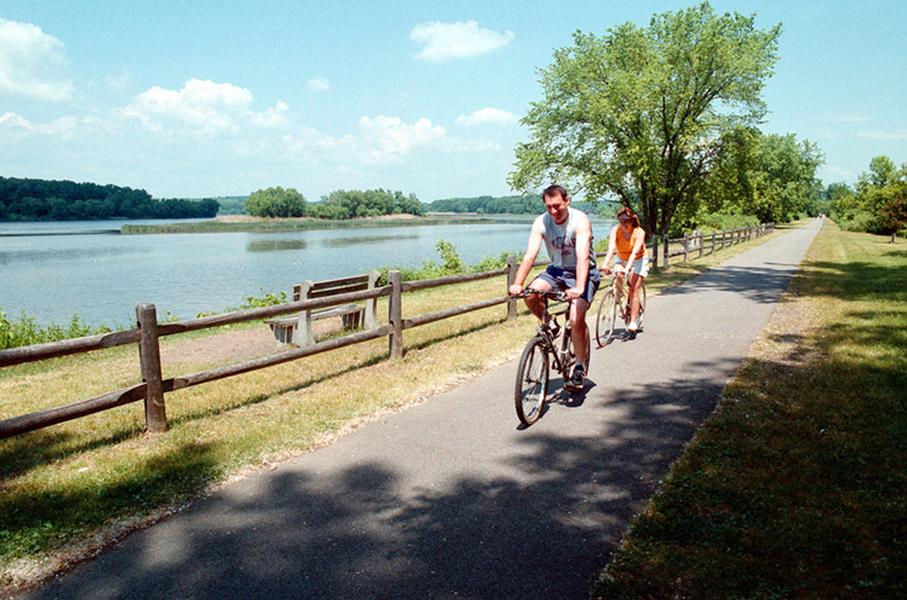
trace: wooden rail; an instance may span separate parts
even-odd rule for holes
[[[390,271],[388,285],[370,289],[165,324],[158,323],[154,304],[141,304],[136,307],[137,327],[133,330],[121,331],[0,351],[0,368],[73,354],[82,353],[133,343],[139,346],[139,367],[142,383],[64,406],[0,420],[0,440],[141,400],[145,402],[146,429],[153,434],[167,429],[165,397],[167,393],[384,337],[388,337],[390,358],[399,358],[404,354],[403,330],[507,303],[507,319],[516,318],[516,300],[506,294],[519,264],[513,257],[508,257],[508,267],[485,272],[455,275],[425,280],[402,282],[399,271]],[[254,359],[188,375],[165,379],[161,377],[160,337],[332,306],[351,302],[375,299],[388,295],[388,323],[377,328]],[[501,296],[405,319],[402,318],[402,297],[404,292],[426,289],[497,277],[506,276]],[[663,266],[667,265],[670,257],[682,255],[686,261],[694,250],[702,257],[706,239],[709,239],[709,253],[726,246],[762,236],[773,229],[772,223],[753,227],[670,239],[664,235],[661,245],[656,238],[649,248],[656,266],[661,248]],[[539,260],[535,266],[545,265],[548,261]]]

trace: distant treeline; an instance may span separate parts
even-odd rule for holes
[[[537,196],[515,196],[493,197],[488,195],[476,197],[459,197],[440,199],[424,205],[424,210],[432,212],[472,213],[489,214],[529,214],[539,212],[541,203]]]
[[[246,214],[246,208],[245,203],[248,196],[226,196],[213,198],[218,202],[219,206],[218,215],[237,215]]]
[[[0,177],[0,221],[55,221],[118,218],[208,218],[216,216],[219,206],[215,199],[192,200],[182,199],[154,199],[144,190],[118,186],[89,183],[79,183],[63,180],[49,180]]]
[[[475,213],[482,214],[540,214],[544,209],[540,195],[518,195],[498,197],[486,196],[440,199],[423,205],[425,212]],[[607,213],[609,204],[605,202],[595,204],[587,202],[571,202],[572,206],[589,214],[597,214],[604,209]]]

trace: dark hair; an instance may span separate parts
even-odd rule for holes
[[[616,216],[619,221],[621,216],[627,216],[631,218],[634,223],[634,227],[642,227],[638,216],[633,209],[627,206],[623,206],[616,212]]]
[[[546,197],[554,196],[555,194],[559,194],[566,201],[569,197],[565,188],[557,184],[553,184],[546,187],[542,193],[542,197],[543,201]]]

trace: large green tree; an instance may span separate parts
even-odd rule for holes
[[[698,210],[717,211],[730,211],[758,217],[763,222],[788,222],[802,214],[819,215],[822,196],[821,184],[815,173],[824,160],[818,146],[806,140],[798,141],[795,135],[764,134],[753,128],[738,128],[723,136],[722,149],[697,198],[681,207],[677,214],[687,219]]]
[[[254,191],[246,200],[246,210],[249,215],[264,217],[299,217],[305,214],[306,203],[303,195],[293,188],[285,189],[279,186]]]
[[[686,203],[694,201],[722,149],[723,135],[734,128],[757,125],[766,110],[760,94],[776,60],[780,24],[765,31],[755,27],[754,18],[736,14],[717,15],[707,2],[688,9],[655,15],[647,28],[625,23],[601,36],[576,32],[573,46],[555,51],[553,64],[540,72],[544,98],[532,104],[522,122],[531,130],[531,139],[516,148],[516,168],[509,178],[514,189],[527,190],[552,180],[561,182],[574,191],[583,190],[590,198],[613,196],[641,213],[647,233],[666,233],[676,212]]]

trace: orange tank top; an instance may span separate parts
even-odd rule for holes
[[[616,249],[619,258],[626,262],[629,258],[635,244],[637,240],[645,241],[645,232],[643,228],[639,227],[634,228],[629,239],[625,239],[619,225],[616,234]],[[643,256],[643,253],[636,257],[636,261]]]

